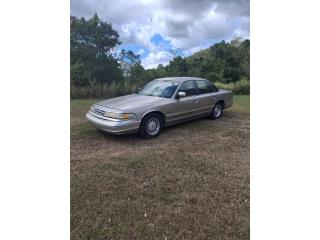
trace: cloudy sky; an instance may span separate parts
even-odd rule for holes
[[[152,68],[160,64],[166,65],[173,57],[170,52],[175,49],[181,49],[180,54],[184,56],[188,56],[219,41],[224,40],[229,41],[236,37],[249,38],[250,24],[250,5],[249,0],[130,0],[71,0],[71,15],[81,17],[90,18],[95,12],[105,21],[112,23],[113,27],[119,32],[122,44],[118,49],[125,48],[123,49],[131,50],[137,54],[141,55],[142,63],[145,68]]]

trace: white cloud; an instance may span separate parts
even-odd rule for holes
[[[143,49],[139,49],[137,53],[140,55],[144,54],[145,50]]]
[[[144,68],[148,69],[152,68],[156,68],[159,64],[166,65],[167,65],[170,60],[172,60],[173,57],[166,52],[164,51],[160,51],[155,53],[153,52],[149,53],[147,57],[143,59],[142,60],[142,64]]]
[[[188,52],[192,52],[211,41],[211,43],[223,40],[230,40],[237,36],[248,38],[250,30],[249,13],[250,15],[249,0],[164,0],[160,1],[152,0],[134,0],[130,1],[124,0],[71,0],[71,14],[79,17],[83,16],[87,18],[93,15],[95,12],[105,21],[111,22],[120,35],[120,40],[125,44],[137,44],[149,50],[149,55],[142,61],[148,66],[163,63],[165,58],[163,54],[164,49],[160,46],[157,46],[151,42],[152,35],[160,34],[164,40],[169,40],[174,48],[182,48]]]

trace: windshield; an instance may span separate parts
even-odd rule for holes
[[[140,94],[150,96],[155,96],[167,98],[171,98],[177,88],[177,86],[180,84],[176,81],[170,80],[153,80],[144,86],[144,88],[137,93]]]

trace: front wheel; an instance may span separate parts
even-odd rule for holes
[[[223,104],[220,102],[218,102],[214,107],[212,111],[210,116],[212,120],[213,119],[216,119],[221,117],[223,108]]]
[[[144,117],[141,123],[140,128],[140,135],[144,138],[149,139],[155,137],[156,137],[161,133],[164,123],[163,117],[160,114],[156,113],[151,113]]]

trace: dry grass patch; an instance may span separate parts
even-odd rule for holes
[[[222,118],[216,121],[212,121],[206,118],[178,125],[168,128],[156,139],[144,140],[135,135],[115,136],[107,135],[95,130],[87,124],[84,118],[84,114],[92,102],[88,101],[71,103],[71,239],[212,239],[249,239],[249,110],[249,97],[236,97],[235,107],[225,112]]]

